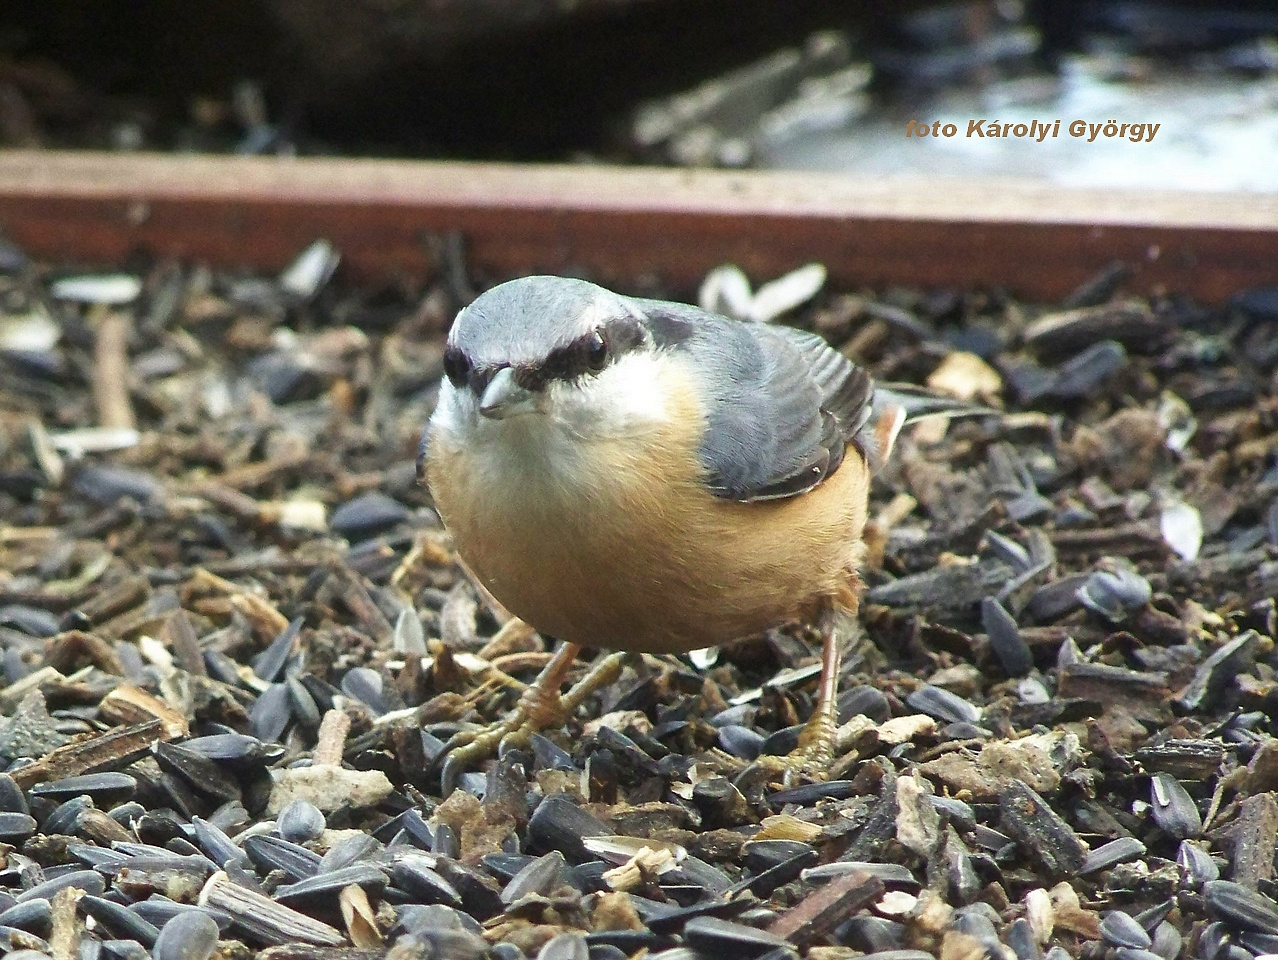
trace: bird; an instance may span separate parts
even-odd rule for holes
[[[837,726],[836,694],[841,657],[836,625],[857,612],[871,477],[884,463],[906,418],[905,403],[876,401],[876,386],[867,372],[815,334],[786,326],[727,318],[687,304],[624,296],[581,279],[529,275],[493,286],[458,312],[447,338],[439,398],[422,438],[418,467],[460,561],[506,610],[560,646],[508,716],[488,730],[459,732],[445,747],[444,781],[504,744],[526,745],[532,733],[565,722],[590,692],[619,678],[626,653],[676,654],[723,645],[793,621],[816,626],[822,636],[822,665],[815,708],[790,756],[781,759],[786,777],[820,778],[833,759]],[[576,687],[559,693],[582,647],[611,649]]]

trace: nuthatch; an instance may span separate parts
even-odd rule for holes
[[[818,336],[786,327],[731,320],[686,305],[625,297],[580,280],[535,275],[491,288],[458,314],[444,354],[445,380],[422,447],[421,467],[460,558],[503,606],[545,636],[565,641],[511,716],[493,730],[455,740],[449,762],[455,766],[491,752],[503,737],[525,742],[533,730],[564,722],[589,689],[619,676],[619,654],[606,659],[563,699],[559,690],[580,646],[673,654],[728,643],[792,620],[819,624],[824,645],[817,705],[790,760],[793,770],[818,775],[833,755],[840,653],[834,629],[837,612],[855,614],[871,473],[887,456],[905,415],[902,407],[875,408],[871,377]]]

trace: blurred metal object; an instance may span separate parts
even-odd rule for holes
[[[668,98],[642,105],[634,113],[631,126],[631,145],[644,158],[687,166],[745,167],[751,164],[760,152],[777,143],[818,130],[845,127],[868,109],[869,101],[864,91],[872,77],[869,63],[855,61],[847,35],[840,31],[821,31],[811,35],[802,48],[783,48],[764,58]]]
[[[1022,3],[973,0],[973,2],[945,4],[904,14],[900,22],[900,38],[896,45],[873,50],[872,59],[876,69],[906,88],[931,89],[972,83],[983,86],[1007,76],[1026,72],[1041,43],[1040,32],[1027,24]]]

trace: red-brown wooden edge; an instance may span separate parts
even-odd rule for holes
[[[708,268],[734,261],[759,281],[810,261],[822,261],[838,286],[999,286],[1031,298],[1057,298],[1117,258],[1134,267],[1133,289],[1167,288],[1215,303],[1248,286],[1278,284],[1278,196],[1082,190],[1014,181],[934,178],[866,181],[837,175],[333,159],[297,159],[0,151],[0,230],[34,256],[56,261],[115,263],[136,249],[234,267],[276,270],[318,236],[335,242],[351,275],[363,278],[428,271],[433,261],[424,237],[432,232],[461,231],[472,266],[491,278],[534,272],[579,272],[626,287],[648,274],[683,294],[692,291]]]

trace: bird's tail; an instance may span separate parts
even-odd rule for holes
[[[998,410],[934,393],[911,385],[895,384],[888,386],[875,384],[871,414],[857,436],[873,474],[880,472],[889,460],[897,438],[903,426],[923,420],[940,417],[950,418],[998,415]]]

